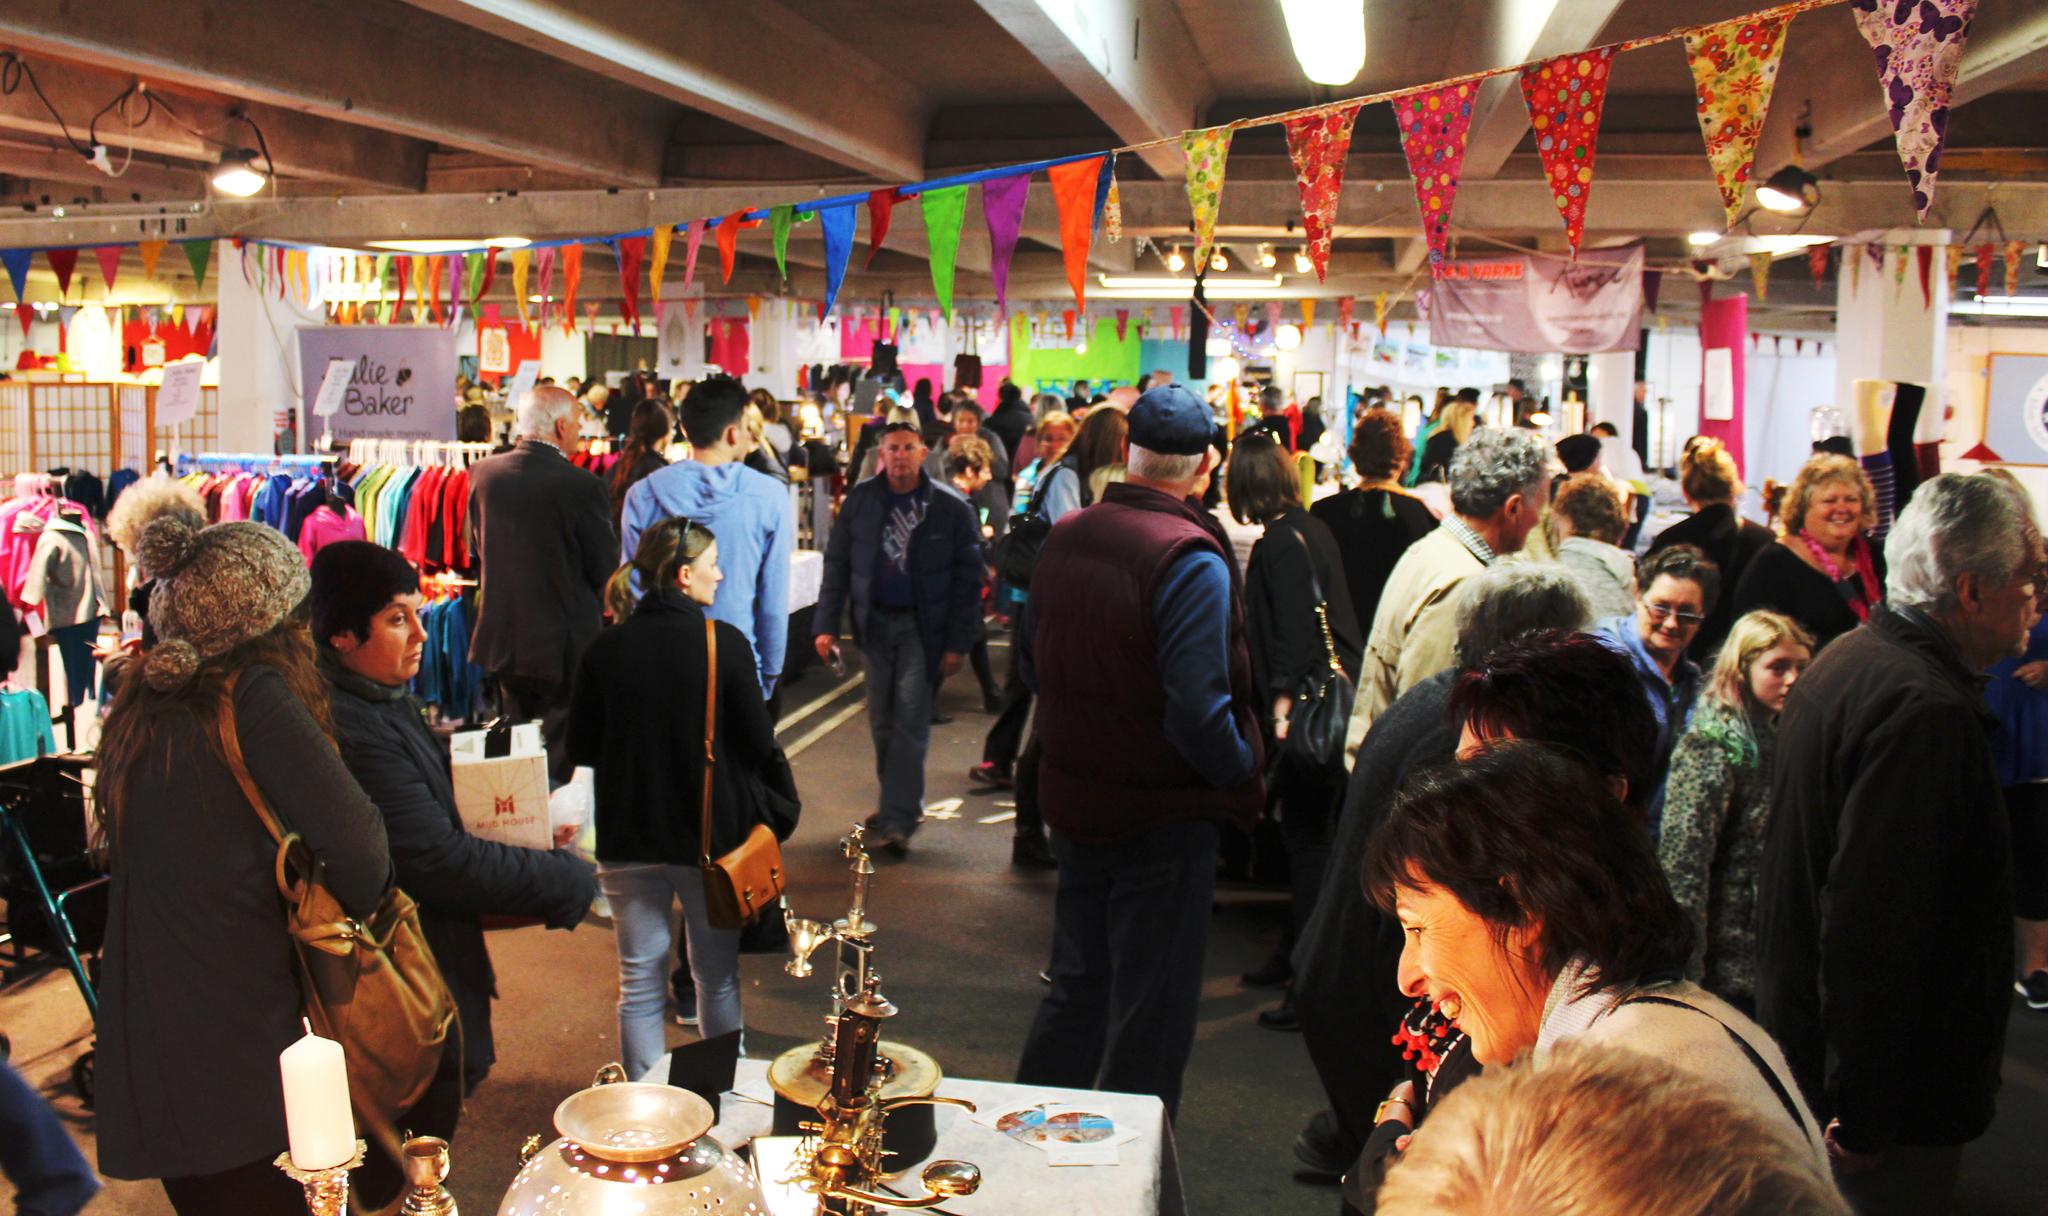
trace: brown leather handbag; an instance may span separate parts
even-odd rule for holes
[[[737,929],[754,922],[762,912],[777,905],[785,886],[785,875],[777,837],[766,824],[755,823],[737,848],[715,858],[711,854],[711,830],[715,761],[714,742],[717,713],[717,647],[714,620],[705,619],[707,676],[704,739],[704,777],[700,815],[701,831],[700,866],[706,899],[707,919],[716,928]]]

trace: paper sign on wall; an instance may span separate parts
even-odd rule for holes
[[[1734,416],[1734,388],[1732,350],[1722,347],[1705,350],[1702,418],[1708,421],[1731,421]]]
[[[197,359],[166,365],[156,399],[156,424],[159,428],[176,427],[196,416],[200,398],[203,362]]]
[[[504,327],[487,326],[479,329],[479,370],[484,373],[501,374],[511,371],[510,336]]]
[[[516,411],[537,382],[540,368],[539,360],[524,360],[520,365],[508,384],[505,400],[506,407]]]
[[[353,365],[346,358],[334,358],[329,360],[313,409],[314,416],[331,417],[341,409],[353,374]]]

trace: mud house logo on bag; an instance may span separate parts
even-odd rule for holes
[[[346,394],[331,420],[332,434],[339,443],[356,437],[453,440],[455,416],[456,330],[435,326],[335,326],[302,328],[299,332],[300,368],[321,369],[335,359],[347,360],[351,370]],[[302,376],[308,412],[312,412],[322,380],[318,374]]]
[[[510,797],[495,797],[494,802],[494,816],[498,817],[514,815],[517,811],[516,798]]]

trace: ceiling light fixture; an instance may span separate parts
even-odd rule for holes
[[[1219,272],[1227,272],[1230,268],[1230,263],[1223,250],[1219,247],[1214,250],[1209,266],[1212,271]]]
[[[1290,323],[1279,326],[1274,335],[1274,343],[1278,350],[1288,353],[1297,349],[1302,345],[1303,336],[1300,328]]]
[[[1263,243],[1258,246],[1257,264],[1261,267],[1267,269],[1274,269],[1278,263],[1276,251],[1271,243]],[[2044,249],[2048,249],[2048,245],[2044,245]]]
[[[1358,75],[1366,59],[1365,0],[1279,0],[1294,53],[1306,77],[1315,83],[1333,86],[1349,85]]]
[[[1300,249],[1295,251],[1293,258],[1295,273],[1300,274],[1307,274],[1313,271],[1313,263],[1305,249]]]
[[[1177,274],[1185,271],[1187,264],[1186,258],[1179,247],[1175,246],[1171,251],[1166,259],[1166,265],[1170,271]]]
[[[1690,233],[1686,238],[1688,245],[1694,248],[1706,248],[1718,243],[1722,238],[1722,234],[1709,230],[1701,230]]]
[[[1756,194],[1758,205],[1768,210],[1783,213],[1796,213],[1810,210],[1819,200],[1818,180],[1812,174],[1796,164],[1788,164],[1775,172],[1758,188]]]
[[[223,154],[212,180],[213,186],[222,193],[244,198],[254,196],[262,190],[269,180],[267,175],[256,167],[257,153],[248,149],[237,149]]]

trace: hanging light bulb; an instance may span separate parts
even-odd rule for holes
[[[256,168],[257,152],[245,149],[231,150],[222,156],[212,180],[216,189],[236,197],[250,197],[261,191],[268,181],[268,175]]]
[[[1303,337],[1301,329],[1290,323],[1279,326],[1275,333],[1274,342],[1277,349],[1284,352],[1292,352],[1301,346]]]
[[[1223,250],[1220,247],[1214,250],[1210,263],[1210,269],[1217,272],[1224,272],[1229,270],[1230,264]]]
[[[1309,81],[1337,87],[1351,83],[1363,67],[1366,54],[1364,0],[1280,0],[1295,55]]]
[[[1313,263],[1304,247],[1295,251],[1293,259],[1295,272],[1299,274],[1313,273]]]
[[[1277,266],[1277,256],[1274,247],[1271,243],[1263,243],[1258,246],[1258,254],[1257,261],[1259,266],[1266,269],[1271,269]]]
[[[1182,273],[1186,268],[1187,262],[1180,248],[1176,245],[1169,254],[1166,260],[1166,264],[1169,270],[1174,273]]]

